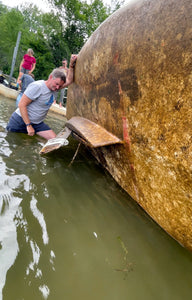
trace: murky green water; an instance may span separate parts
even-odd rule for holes
[[[184,300],[192,299],[192,254],[183,248],[171,238],[152,221],[128,196],[82,147],[72,165],[69,166],[78,145],[76,141],[71,140],[68,146],[46,157],[40,157],[38,153],[43,141],[36,137],[29,137],[22,134],[6,133],[4,129],[15,104],[13,100],[6,100],[1,97],[0,102],[0,250],[0,300],[38,300],[42,299],[57,300],[156,300]],[[58,133],[65,122],[61,117],[53,115],[46,120]]]

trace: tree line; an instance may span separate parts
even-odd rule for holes
[[[50,12],[43,13],[37,6],[32,4],[27,4],[14,8],[5,7],[0,0],[0,70],[6,74],[10,74],[12,60],[14,49],[16,45],[17,37],[19,30],[21,33],[21,38],[20,42],[14,70],[13,77],[17,78],[20,63],[28,48],[32,48],[37,62],[36,67],[34,71],[35,79],[46,79],[52,70],[56,67],[60,66],[63,58],[69,59],[72,53],[78,53],[89,37],[103,21],[123,4],[125,0],[113,0],[110,5],[106,5],[100,0],[93,0],[89,5],[86,1],[74,0],[49,0],[51,7]]]

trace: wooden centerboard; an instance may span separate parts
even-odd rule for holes
[[[66,128],[67,127],[81,137],[87,142],[89,146],[94,148],[99,147],[105,146],[113,144],[122,143],[122,141],[117,137],[109,132],[105,129],[99,125],[85,118],[74,116],[76,117],[72,117],[66,124]]]

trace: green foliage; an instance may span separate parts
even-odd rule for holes
[[[84,13],[86,17],[86,30],[89,37],[96,29],[110,14],[107,7],[102,4],[104,3],[100,0],[95,0],[90,4],[92,5],[86,5]]]
[[[86,1],[74,0],[49,0],[53,8],[49,13],[44,13],[38,9],[36,5],[31,4],[22,6],[18,8],[9,9],[0,3],[0,38],[1,42],[0,53],[0,68],[4,73],[9,74],[11,69],[11,64],[14,51],[16,44],[18,32],[21,31],[21,38],[14,71],[13,76],[17,78],[19,70],[19,66],[22,59],[28,48],[32,48],[37,62],[36,67],[34,71],[35,79],[46,79],[52,70],[52,69],[61,65],[61,62],[64,57],[69,61],[71,53],[78,53],[88,38],[99,25],[117,8],[121,5],[118,0],[114,0],[113,7],[105,6],[101,0],[93,0],[89,5]]]
[[[88,38],[99,25],[110,15],[110,11],[108,7],[104,5],[101,0],[94,0],[91,4],[87,4],[87,2],[82,2],[78,0],[53,0],[55,7],[60,14],[60,18],[65,26],[64,33],[64,37],[72,53],[78,53]]]
[[[29,40],[28,41],[28,47],[33,49],[35,58],[36,58],[36,66],[37,66],[34,71],[35,78],[36,80],[41,79],[47,79],[48,76],[55,67],[54,63],[53,62],[53,56],[52,52],[51,52],[47,42],[42,34],[38,32],[35,39],[34,38]]]
[[[60,16],[57,14],[45,13],[47,14],[43,14],[42,18],[43,26],[43,32],[45,37],[48,42],[49,47],[52,53],[53,59],[53,64],[57,67],[61,65],[61,62],[64,57],[68,59],[70,58],[71,52],[69,48],[69,46],[65,40],[64,35],[64,27],[60,19]]]
[[[66,42],[63,36],[61,34],[55,35],[57,34],[50,36],[49,43],[49,45],[52,50],[53,60],[53,64],[57,67],[59,67],[61,65],[61,61],[65,58],[69,61],[71,53],[69,47],[69,46]]]
[[[11,64],[13,54],[16,43],[18,32],[21,30],[23,22],[23,17],[21,13],[15,9],[11,9],[13,10],[8,11],[5,13],[0,15],[0,25],[1,31],[0,29],[1,50],[0,65],[0,69],[9,70],[9,67]]]
[[[2,4],[2,1],[0,1],[0,15],[1,15],[7,12],[7,7]]]

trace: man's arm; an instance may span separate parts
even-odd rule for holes
[[[20,88],[22,88],[23,78],[23,74],[18,80],[18,81]]]
[[[74,69],[77,58],[77,55],[72,55],[70,61],[69,67],[67,75],[66,82],[63,86],[64,87],[68,86],[69,85],[73,82],[74,76]]]
[[[27,106],[33,101],[24,94],[23,95],[18,105],[18,106],[20,110],[21,115],[23,119],[23,120],[27,127],[26,126],[28,133],[28,135],[33,136],[35,133],[35,131],[33,127],[31,127],[33,126],[28,124],[30,124],[30,120],[28,115]]]

